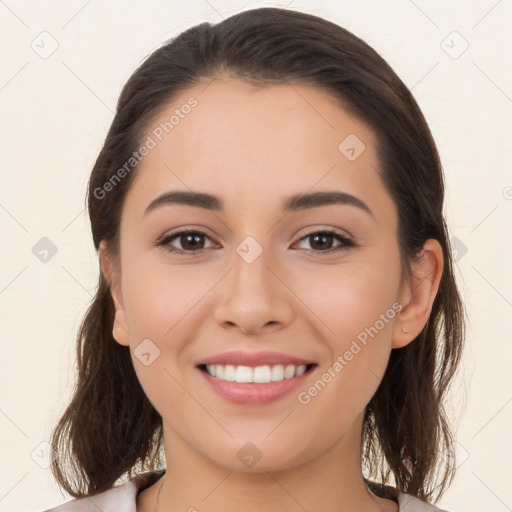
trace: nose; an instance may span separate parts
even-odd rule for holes
[[[214,314],[215,319],[223,328],[238,328],[243,334],[253,334],[263,331],[276,330],[284,327],[292,321],[294,313],[293,294],[286,284],[286,276],[280,274],[279,268],[272,264],[266,256],[266,250],[261,255],[250,263],[236,253],[233,259],[233,266],[224,280]]]

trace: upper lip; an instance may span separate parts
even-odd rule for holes
[[[196,366],[203,365],[211,365],[215,364],[224,365],[244,366],[253,367],[268,365],[293,365],[297,366],[304,365],[313,364],[313,362],[291,355],[270,351],[264,351],[255,353],[251,353],[242,351],[230,351],[210,356],[196,363]]]

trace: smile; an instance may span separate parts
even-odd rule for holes
[[[303,365],[265,365],[254,367],[239,365],[241,366],[214,364],[210,365],[201,365],[200,368],[211,376],[224,381],[242,383],[251,383],[260,384],[281,381],[301,376],[312,368],[315,364]]]
[[[209,365],[201,364],[196,367],[203,380],[216,395],[230,402],[240,405],[265,405],[283,398],[291,393],[306,382],[318,366],[314,363],[305,365],[263,365],[254,367],[216,364]]]

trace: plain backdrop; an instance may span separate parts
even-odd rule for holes
[[[283,3],[215,0],[173,1],[70,0],[40,2],[0,0],[0,81],[1,157],[0,220],[2,232],[2,264],[0,270],[0,431],[1,437],[0,512],[42,510],[66,501],[47,467],[49,435],[70,397],[74,379],[76,333],[96,287],[99,269],[84,205],[88,176],[109,127],[121,87],[143,59],[164,42],[190,26],[206,21],[217,22],[242,10],[271,5],[315,14],[340,24],[368,42],[389,62],[413,93],[428,120],[442,158],[447,186],[445,211],[453,247],[457,255],[457,276],[470,321],[464,360],[448,404],[457,429],[458,475],[438,505],[455,512],[512,511],[511,460],[512,392],[510,363],[512,354],[511,323],[512,310],[511,241],[512,202],[511,141],[512,125],[511,0],[435,1],[418,0],[298,1]]]

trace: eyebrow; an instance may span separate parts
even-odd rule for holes
[[[350,194],[336,191],[322,191],[305,194],[296,194],[286,198],[282,204],[282,210],[285,212],[291,212],[304,210],[328,205],[337,204],[347,205],[356,207],[366,212],[374,217],[373,213],[367,205],[360,199]],[[224,206],[222,199],[216,196],[206,193],[187,191],[169,191],[159,196],[152,201],[144,212],[144,216],[150,212],[166,205],[177,204],[192,206],[214,211],[222,211]]]

